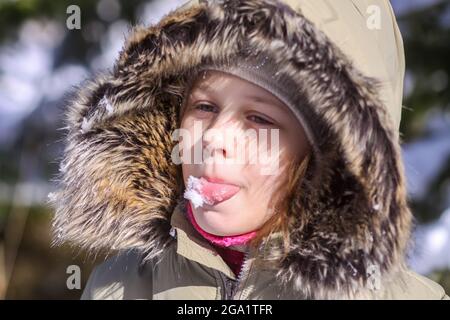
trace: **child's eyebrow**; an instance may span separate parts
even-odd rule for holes
[[[254,95],[248,94],[243,96],[245,98],[249,100],[254,102],[259,103],[270,105],[278,105],[280,104],[277,100],[266,97],[263,97],[259,95]],[[198,86],[194,89],[199,90],[203,90],[210,93],[216,93],[216,89],[205,82],[198,84]]]
[[[251,100],[255,102],[271,104],[275,104],[273,103],[277,102],[272,99],[263,97],[256,95],[245,95],[244,98]],[[203,90],[208,92],[215,93],[216,91],[213,87],[205,83],[201,83],[203,84],[198,85],[196,89],[199,90]]]
[[[258,95],[245,95],[244,97],[257,103],[260,103],[267,106],[272,110],[277,112],[277,114],[291,117],[290,116],[289,110],[285,107],[284,103],[279,101],[276,99],[269,97],[262,97]]]
[[[259,96],[257,95],[245,95],[244,97],[255,102],[260,103],[271,105],[279,105],[279,102],[273,99]]]

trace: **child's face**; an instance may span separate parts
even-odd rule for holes
[[[183,160],[182,169],[185,186],[190,175],[198,178],[206,176],[219,178],[231,184],[237,185],[241,188],[232,198],[214,205],[206,205],[196,208],[192,207],[197,222],[205,231],[217,235],[235,235],[249,232],[260,228],[273,213],[269,208],[269,202],[278,186],[286,184],[287,176],[283,172],[291,160],[301,161],[309,151],[310,147],[302,127],[288,107],[268,91],[243,79],[217,71],[208,71],[205,77],[199,77],[192,88],[184,106],[180,129],[190,135],[189,139],[182,138],[180,145],[183,157],[185,151],[191,154],[191,161]],[[260,157],[262,153],[258,153],[257,157],[250,158],[251,150],[267,150],[267,155],[272,157],[272,168]],[[200,155],[200,161],[194,161],[193,154],[199,150],[206,153]],[[262,138],[259,134],[265,131],[267,139]],[[253,97],[258,97],[262,101],[255,101]],[[273,143],[278,139],[278,147]],[[278,137],[274,135],[278,131]],[[271,140],[271,134],[275,140]]]

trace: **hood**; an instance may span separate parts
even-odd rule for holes
[[[66,113],[66,145],[60,169],[58,190],[50,199],[56,210],[54,218],[54,244],[69,242],[90,250],[118,250],[136,248],[145,252],[145,260],[160,256],[174,240],[169,234],[171,214],[182,196],[180,185],[181,169],[171,161],[171,151],[176,144],[171,134],[179,125],[178,111],[187,82],[203,64],[231,62],[243,50],[271,57],[280,68],[276,73],[295,82],[303,102],[297,112],[310,132],[316,148],[305,177],[298,186],[291,207],[300,212],[290,230],[291,241],[289,254],[281,262],[277,274],[278,281],[291,284],[311,297],[316,293],[344,291],[352,292],[365,285],[375,268],[382,276],[390,274],[404,263],[404,255],[409,243],[412,217],[407,204],[404,173],[396,126],[378,95],[379,81],[363,74],[329,38],[297,9],[278,1],[262,0],[196,1],[171,12],[151,27],[137,27],[132,31],[112,70],[81,85],[68,106]],[[267,258],[275,259],[280,252],[274,247]]]

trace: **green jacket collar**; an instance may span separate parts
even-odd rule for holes
[[[187,258],[219,271],[223,273],[230,278],[235,279],[235,275],[231,269],[223,260],[210,243],[205,239],[196,231],[187,218],[183,209],[183,204],[179,204],[175,208],[171,217],[171,228],[176,230],[177,246],[177,253]]]

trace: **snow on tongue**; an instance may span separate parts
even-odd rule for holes
[[[184,198],[190,200],[191,202],[194,206],[196,208],[200,206],[203,206],[204,199],[201,193],[200,194],[201,186],[201,180],[191,175],[188,178],[187,185],[186,189],[184,193]]]
[[[191,175],[188,177],[187,186],[183,197],[191,201],[195,208],[203,206],[204,203],[211,205],[221,202],[228,199],[232,196],[238,191],[239,191],[239,187],[232,185],[217,183],[212,183],[203,178],[197,178]]]

